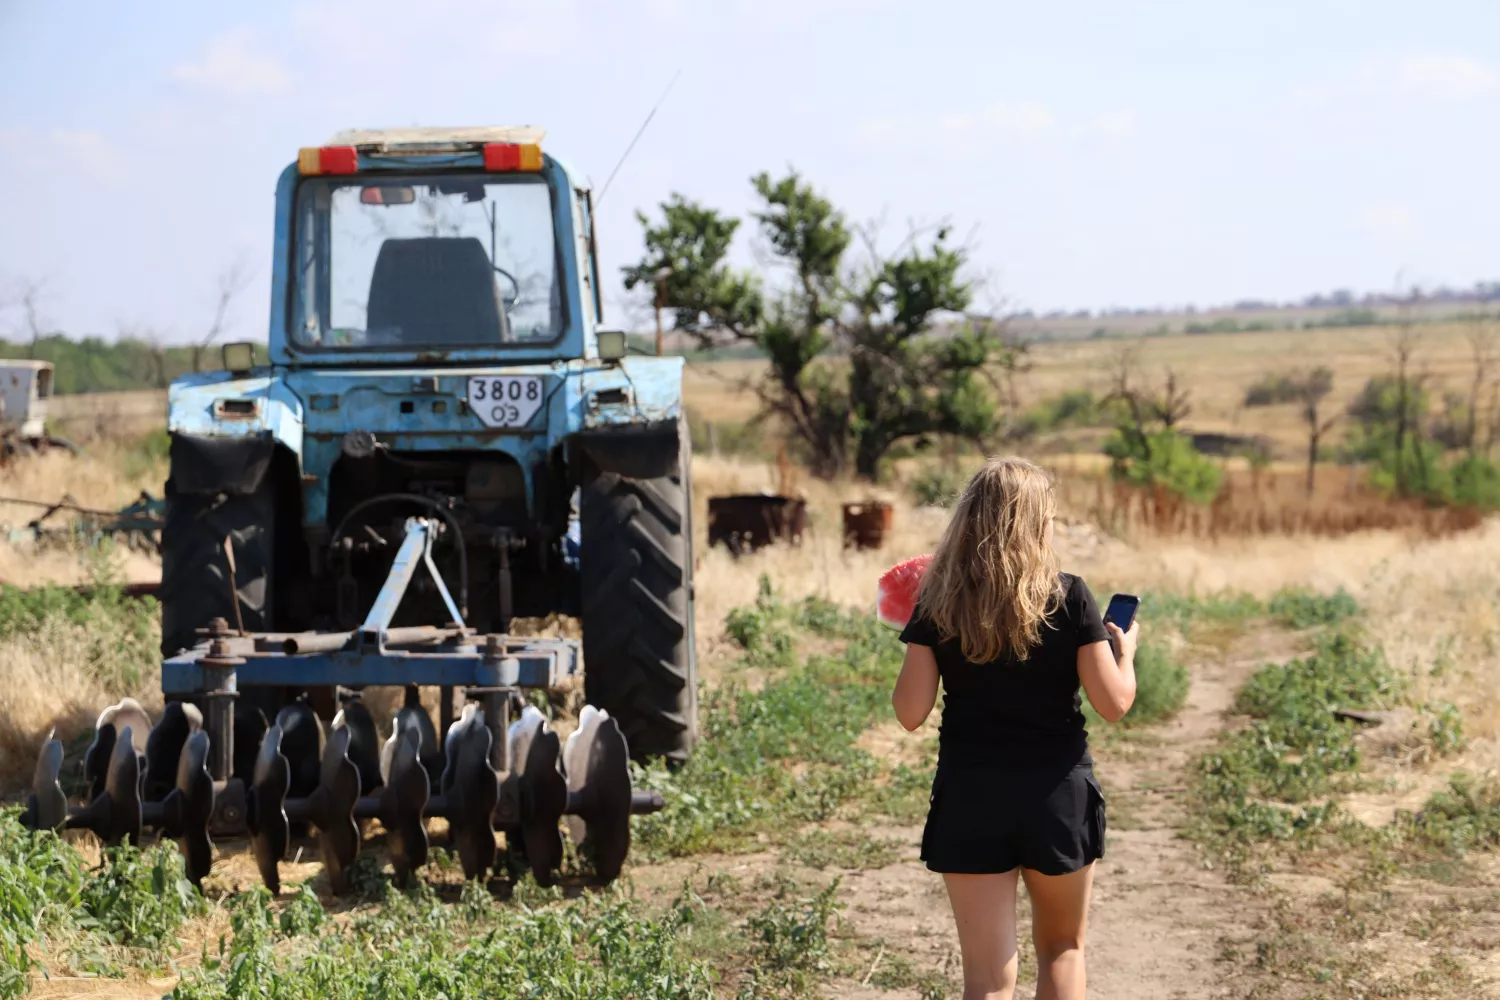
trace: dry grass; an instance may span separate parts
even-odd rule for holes
[[[127,694],[138,699],[154,718],[161,705],[159,671],[147,671],[132,684],[122,685],[117,672],[99,660],[112,646],[100,633],[111,625],[105,621],[75,624],[53,618],[34,633],[0,638],[0,777],[0,788],[16,788],[28,783],[37,752],[51,730],[66,745],[91,731],[100,711]]]
[[[1325,404],[1325,414],[1341,413],[1370,377],[1388,373],[1392,327],[1354,328],[1038,343],[1030,350],[1034,369],[1019,381],[1022,406],[1073,390],[1090,389],[1100,396],[1108,392],[1120,352],[1130,351],[1141,386],[1159,385],[1170,367],[1191,391],[1192,411],[1185,424],[1191,431],[1266,436],[1277,457],[1294,462],[1306,453],[1305,429],[1295,404],[1245,409],[1244,392],[1264,375],[1289,373],[1302,368],[1326,366],[1335,373],[1334,389]],[[712,421],[741,422],[748,419],[758,410],[753,394],[738,389],[736,384],[765,370],[763,361],[739,360],[688,364],[684,393],[695,412]],[[1420,339],[1415,364],[1437,406],[1445,389],[1468,392],[1471,375],[1465,324],[1429,324],[1414,328]]]

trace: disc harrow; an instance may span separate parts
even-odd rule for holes
[[[423,754],[424,740],[436,732],[431,720],[412,697],[397,716],[368,776],[351,759],[360,738],[377,731],[367,709],[353,701],[334,719],[324,739],[318,719],[303,703],[284,708],[262,737],[248,789],[235,778],[216,782],[210,774],[210,738],[196,707],[170,702],[154,727],[139,705],[128,699],[104,711],[83,761],[87,798],[70,804],[61,786],[63,744],[50,736],[40,751],[23,821],[34,829],[89,829],[106,846],[141,843],[145,830],[178,842],[190,881],[198,885],[209,872],[214,852],[211,834],[247,834],[262,879],[273,892],[281,891],[280,864],[288,856],[298,824],[313,827],[332,894],[347,895],[362,846],[360,820],[379,820],[397,886],[407,887],[429,858],[428,818],[448,820],[448,838],[467,878],[480,879],[497,866],[496,832],[504,832],[513,861],[523,863],[543,887],[556,884],[563,858],[562,824],[593,862],[602,883],[618,878],[630,841],[629,816],[663,808],[660,794],[632,791],[625,738],[608,714],[588,707],[565,749],[543,714],[529,705],[497,742],[483,702],[499,703],[502,718],[508,703],[485,691],[467,705],[442,742],[441,753]],[[293,797],[294,775],[308,773],[308,751],[316,752],[316,784],[308,794]],[[225,796],[243,801],[240,829],[223,825]],[[294,749],[286,730],[301,734]],[[428,772],[434,761],[442,762],[439,775]]]
[[[564,854],[562,823],[604,883],[618,877],[630,846],[630,816],[663,808],[661,795],[632,790],[627,742],[616,719],[593,707],[585,708],[565,747],[540,711],[527,705],[512,724],[511,711],[524,688],[556,690],[578,670],[579,649],[573,640],[473,635],[430,559],[437,521],[412,517],[385,583],[360,628],[348,632],[246,633],[218,617],[200,631],[201,643],[162,662],[163,690],[174,693],[155,726],[140,705],[129,698],[101,712],[83,761],[86,801],[69,804],[60,784],[64,755],[60,741],[49,737],[39,754],[24,820],[34,828],[91,830],[106,846],[140,842],[146,829],[178,842],[195,885],[210,872],[213,836],[247,836],[261,876],[271,891],[280,891],[280,866],[294,841],[314,829],[331,891],[345,895],[362,846],[361,822],[379,820],[397,884],[407,885],[429,858],[428,818],[442,817],[466,878],[481,879],[497,865],[497,832],[505,833],[511,867],[526,866],[540,885],[555,885]],[[307,700],[292,701],[269,720],[254,704],[235,710],[242,690],[257,687],[338,690],[343,704],[327,730]],[[415,574],[423,567],[455,620],[443,626],[392,626],[392,618]],[[405,698],[385,742],[359,691],[372,686],[404,686]],[[435,725],[419,698],[419,683],[440,688],[440,724]],[[467,698],[459,719],[451,719],[455,691]]]

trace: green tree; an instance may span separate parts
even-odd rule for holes
[[[1221,468],[1195,448],[1191,439],[1176,428],[1191,412],[1190,394],[1169,368],[1160,393],[1138,387],[1135,377],[1136,351],[1127,347],[1115,359],[1113,376],[1114,387],[1106,402],[1116,417],[1116,430],[1103,448],[1112,461],[1112,476],[1138,487],[1160,488],[1195,503],[1208,503],[1218,495],[1222,480]]]
[[[913,234],[892,257],[880,254],[868,238],[863,261],[849,261],[855,234],[842,212],[794,171],[777,179],[763,172],[750,180],[760,202],[752,216],[777,268],[786,277],[770,289],[755,275],[734,270],[726,259],[741,222],[676,194],[662,204],[659,222],[639,213],[647,250],[640,263],[623,269],[626,289],[661,284],[676,327],[708,347],[729,340],[756,345],[769,361],[767,376],[751,384],[767,413],[779,416],[805,450],[814,474],[830,478],[851,469],[861,477],[877,478],[889,449],[902,440],[946,435],[981,441],[996,433],[999,421],[990,373],[997,368],[1015,372],[1025,349],[994,322],[966,319],[955,332],[936,333],[939,320],[967,313],[974,289],[965,276],[966,251],[950,242],[947,228]]]

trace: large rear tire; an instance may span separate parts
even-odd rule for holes
[[[185,495],[168,493],[162,536],[162,651],[168,657],[201,641],[195,631],[220,616],[234,628],[236,620],[224,550],[225,537],[232,538],[236,573],[234,584],[239,600],[239,612],[247,631],[267,631],[270,627],[274,505],[270,483],[264,483],[250,495]]]
[[[696,668],[693,634],[690,450],[684,425],[680,430],[677,462],[664,474],[653,478],[633,478],[592,468],[586,457],[580,492],[580,557],[585,693],[589,703],[605,710],[618,721],[634,758],[685,762],[696,740]]]

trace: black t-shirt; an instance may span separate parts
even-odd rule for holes
[[[1050,765],[1088,760],[1088,748],[1077,670],[1077,649],[1109,638],[1094,597],[1081,578],[1066,573],[1060,575],[1063,592],[1041,629],[1041,641],[1023,661],[1008,653],[993,661],[977,664],[965,659],[957,637],[943,641],[936,626],[918,608],[900,637],[901,641],[932,647],[940,673],[944,695],[940,736],[940,763],[968,765]]]

